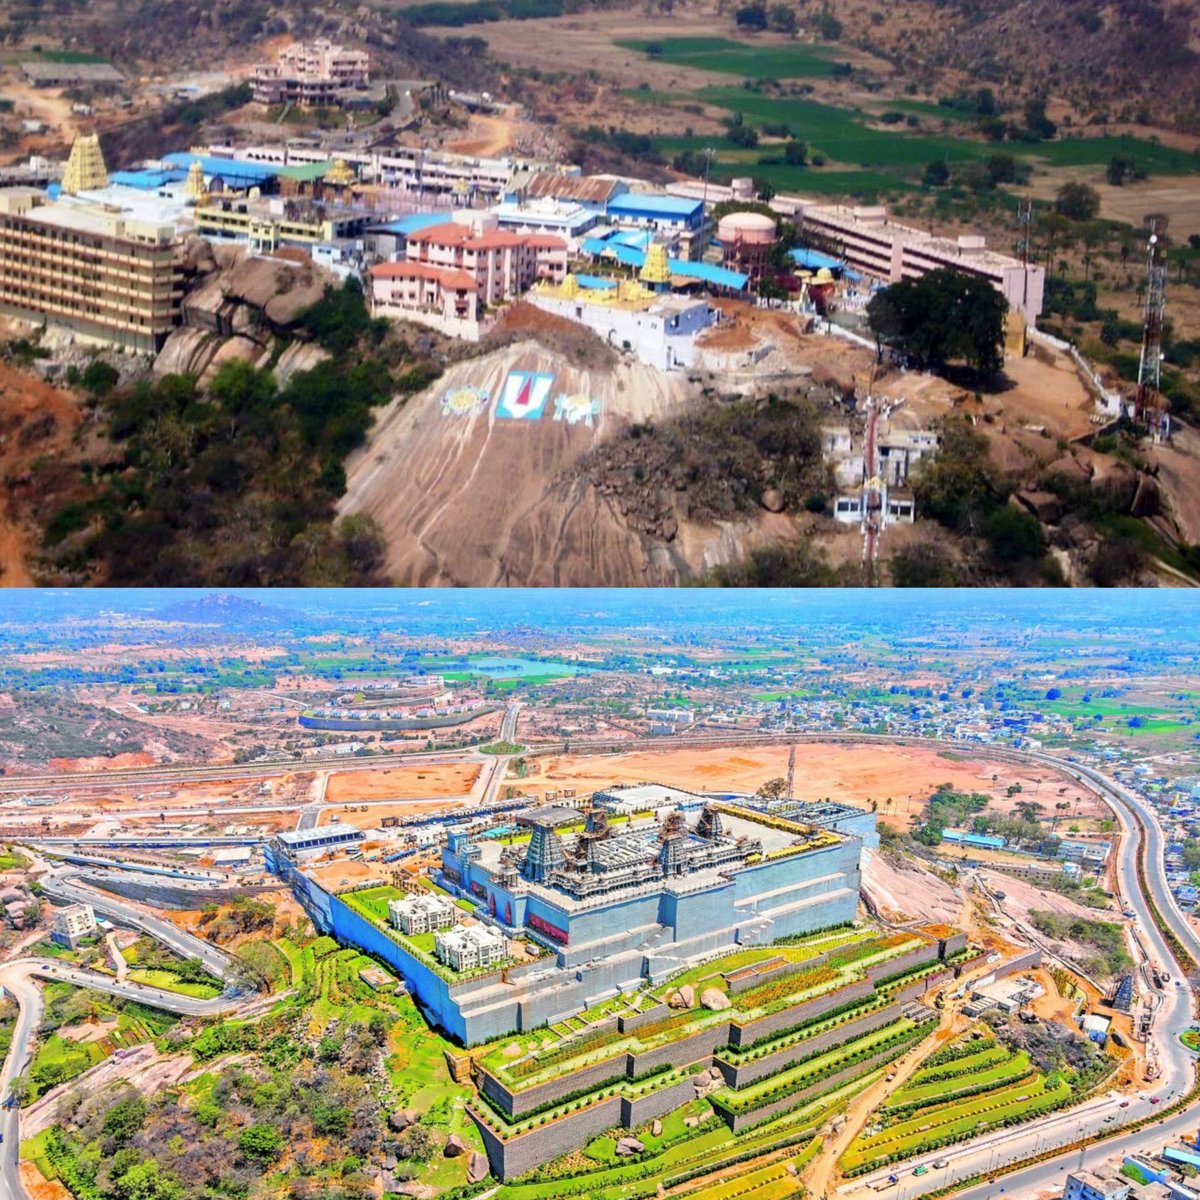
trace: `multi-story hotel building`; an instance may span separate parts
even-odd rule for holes
[[[29,188],[0,188],[0,309],[21,318],[64,326],[87,338],[140,352],[155,352],[177,321],[182,290],[181,244],[175,225],[80,197],[65,197],[50,203],[43,192]]]
[[[280,51],[275,63],[255,64],[251,79],[254,100],[268,104],[292,103],[302,107],[326,107],[339,105],[348,93],[365,89],[369,81],[369,57],[367,53],[332,44],[324,38],[310,43],[294,44]]]
[[[923,230],[891,221],[883,207],[804,204],[799,205],[798,214],[804,233],[818,237],[850,265],[868,275],[890,283],[921,276],[931,270],[948,267],[988,280],[1007,300],[1011,309],[1020,313],[1029,324],[1034,324],[1043,307],[1045,268],[988,249],[983,236],[965,235],[954,238],[939,237]]]

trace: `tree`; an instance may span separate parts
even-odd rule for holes
[[[735,23],[740,28],[761,31],[767,27],[767,13],[764,3],[752,3],[739,8],[735,15]]]
[[[787,165],[796,166],[805,166],[807,161],[808,147],[805,142],[792,138],[786,144],[784,148],[784,160]]]
[[[1030,515],[1008,505],[1004,505],[987,514],[981,522],[981,532],[987,541],[992,557],[1002,564],[1013,564],[1042,558],[1045,547],[1041,527],[1038,521]]]
[[[889,345],[916,364],[938,370],[956,359],[985,374],[997,373],[1003,365],[1002,344],[1007,301],[989,282],[950,268],[938,268],[917,279],[904,279],[877,292],[867,306],[868,322],[878,341]]]
[[[114,1192],[119,1200],[178,1200],[184,1193],[178,1180],[169,1173],[164,1173],[156,1161],[151,1159],[131,1167],[114,1181]]]
[[[1043,95],[1029,99],[1024,108],[1024,117],[1026,137],[1033,141],[1048,140],[1054,137],[1057,131],[1057,126],[1046,116],[1046,99]]]
[[[260,1123],[248,1127],[241,1132],[238,1141],[238,1147],[243,1154],[257,1162],[265,1164],[277,1158],[286,1143],[283,1133],[273,1125]]]
[[[763,783],[759,788],[756,794],[759,796],[774,799],[780,798],[785,793],[787,786],[787,780],[783,777],[777,777]]]
[[[142,1128],[147,1112],[147,1105],[140,1095],[135,1094],[117,1101],[105,1114],[102,1129],[104,1134],[119,1144],[127,1143]]]
[[[901,547],[890,559],[889,564],[893,586],[898,587],[913,587],[918,588],[959,586],[960,580],[959,573],[948,552],[936,542],[929,540]]]
[[[1089,185],[1077,182],[1068,182],[1059,188],[1056,195],[1055,208],[1057,212],[1070,220],[1079,221],[1089,221],[1094,219],[1099,211],[1100,199],[1098,193]]]
[[[943,160],[934,160],[927,164],[923,174],[922,181],[926,186],[937,187],[945,186],[950,180],[950,170],[948,164]]]
[[[119,380],[119,374],[116,369],[107,363],[94,358],[87,366],[80,377],[80,382],[84,389],[94,396],[99,397],[106,396],[115,387]]]
[[[794,34],[797,28],[797,17],[794,9],[783,3],[777,3],[772,5],[769,11],[769,22],[772,29],[780,33]]]
[[[961,531],[974,531],[982,513],[992,503],[993,489],[989,468],[988,439],[963,419],[945,421],[941,427],[938,451],[921,463],[911,483],[920,510],[949,528]]]

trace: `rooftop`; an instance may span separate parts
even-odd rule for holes
[[[474,277],[465,271],[452,268],[443,268],[417,262],[391,262],[377,264],[370,269],[371,278],[419,278],[437,281],[444,287],[456,290],[478,290],[478,285]]]
[[[663,194],[637,193],[628,192],[614,197],[608,203],[607,208],[608,214],[652,214],[667,217],[681,218],[690,216],[703,211],[703,201]]]
[[[560,199],[568,199],[595,204],[603,204],[625,189],[625,183],[608,177],[572,175],[558,172],[536,172],[526,183],[524,190],[529,197],[550,197]]]
[[[426,229],[448,223],[451,215],[449,211],[439,212],[416,213],[371,227],[375,231],[380,231],[407,236]]]
[[[351,825],[340,822],[335,822],[311,829],[283,831],[275,836],[287,847],[301,847],[309,844],[323,842],[331,838],[348,840],[365,838],[363,831]]]

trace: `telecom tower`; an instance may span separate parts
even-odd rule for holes
[[[1169,436],[1169,416],[1161,390],[1162,335],[1164,323],[1167,272],[1163,243],[1158,223],[1154,221],[1148,242],[1146,296],[1143,335],[1134,405],[1134,421],[1146,425],[1155,441]]]

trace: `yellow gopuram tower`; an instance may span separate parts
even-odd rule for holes
[[[646,258],[638,277],[641,282],[656,290],[662,290],[669,284],[670,276],[666,247],[662,243],[652,242],[647,249]]]
[[[343,159],[335,159],[324,177],[324,183],[331,186],[342,188],[352,185],[356,179],[355,174]]]
[[[84,191],[102,188],[108,184],[108,175],[97,133],[77,136],[72,146],[61,186],[62,193],[72,195]]]
[[[192,198],[199,200],[205,193],[205,181],[200,161],[196,158],[189,168],[185,184],[185,193]]]

